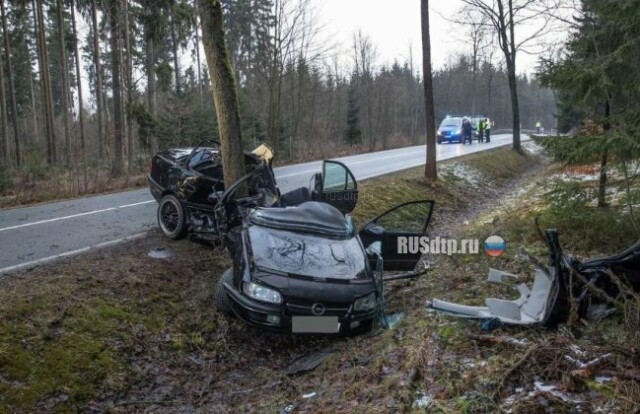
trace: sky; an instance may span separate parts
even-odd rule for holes
[[[418,67],[421,67],[421,39],[420,0],[316,0],[317,4],[319,20],[323,26],[323,32],[330,34],[333,39],[340,39],[345,49],[352,43],[353,34],[360,29],[371,38],[377,49],[378,64],[391,64],[396,59],[403,61],[409,56],[409,44],[413,47],[414,59]],[[430,0],[430,14],[432,57],[432,64],[435,69],[443,67],[456,52],[470,53],[469,41],[465,39],[465,28],[450,22],[444,17],[457,18],[464,4],[459,0]],[[517,58],[518,72],[534,73],[538,59],[537,55],[518,53]],[[532,29],[525,27],[521,31],[524,35]]]

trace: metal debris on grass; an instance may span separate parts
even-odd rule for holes
[[[170,259],[173,255],[170,249],[163,247],[159,247],[153,249],[149,251],[148,256],[148,257],[156,259]]]

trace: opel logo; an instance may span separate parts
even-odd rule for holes
[[[325,306],[321,303],[316,303],[312,305],[311,309],[312,313],[316,316],[320,316],[324,314],[325,312]]]

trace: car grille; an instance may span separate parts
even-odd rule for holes
[[[314,315],[312,308],[314,304],[319,303],[323,305],[325,309],[323,316],[344,316],[349,309],[352,303],[344,303],[328,302],[304,300],[293,298],[285,298],[285,304],[290,314],[295,315]]]

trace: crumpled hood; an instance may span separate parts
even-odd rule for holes
[[[256,226],[250,226],[249,234],[254,263],[259,267],[275,270],[293,275],[339,279],[367,278],[365,254],[357,237],[340,240],[328,238],[320,236]]]

